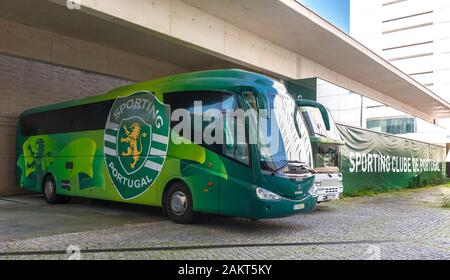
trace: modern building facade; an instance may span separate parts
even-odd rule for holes
[[[393,65],[413,78],[445,100],[450,101],[450,1],[442,0],[431,0],[427,1],[417,0],[370,0],[366,1],[350,0],[350,35],[370,48]],[[437,119],[434,125],[395,110],[387,110],[381,106],[374,105],[368,112],[366,124],[368,128],[373,128],[392,133],[401,134],[417,139],[439,143],[450,142],[450,120],[445,118]]]

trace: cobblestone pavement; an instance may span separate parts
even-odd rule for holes
[[[81,259],[446,259],[450,259],[450,208],[443,208],[443,200],[450,195],[450,187],[435,187],[382,194],[375,197],[349,198],[320,205],[314,213],[279,219],[254,222],[246,219],[222,217],[211,215],[201,215],[195,225],[177,225],[162,217],[158,209],[102,202],[90,202],[76,201],[67,205],[50,206],[43,203],[40,197],[17,197],[6,200],[0,199],[0,259],[67,259],[70,255],[65,253],[69,245],[76,245],[82,250]],[[33,221],[33,225],[17,222],[22,217],[26,220]],[[16,253],[28,251],[27,255]],[[10,216],[18,211],[20,215]]]

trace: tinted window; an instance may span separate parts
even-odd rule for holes
[[[210,122],[203,121],[202,124],[201,131],[195,130],[201,128],[197,125],[194,125],[194,119],[196,119],[194,112],[194,102],[202,101],[202,113],[210,109],[221,109],[222,105],[221,106],[225,94],[220,92],[207,92],[201,91],[197,92],[184,92],[168,93],[164,95],[164,103],[169,104],[172,112],[178,109],[185,109],[189,111],[191,115],[191,127],[190,136],[186,135],[183,135],[184,131],[180,135],[186,138],[193,142],[199,142],[194,140],[194,134],[203,135],[203,130]],[[220,153],[221,151],[221,145],[217,144],[210,144],[202,143],[202,146],[212,150],[215,152]],[[171,129],[179,122],[177,121],[171,121]]]
[[[209,109],[217,109],[222,110],[231,109],[235,108],[235,99],[233,94],[222,92],[201,91],[195,92],[182,92],[168,93],[164,95],[164,102],[170,105],[172,111],[180,108],[189,110],[192,114],[194,111],[194,101],[201,101],[202,103],[203,111],[207,111]]]
[[[380,118],[378,119],[367,119],[367,128],[377,131],[393,134],[397,134],[416,133],[416,120],[413,118]]]
[[[226,111],[230,109],[235,109],[239,108],[238,102],[234,94],[222,92],[201,91],[197,92],[184,92],[168,93],[164,95],[164,102],[170,105],[172,112],[178,109],[185,109],[189,111],[191,115],[191,135],[190,140],[194,142],[195,129],[200,128],[194,125],[194,102],[202,101],[202,113],[203,113],[210,109],[216,109],[221,111],[224,118],[226,130],[220,132],[223,133],[228,145],[215,144],[209,145],[205,143],[202,143],[203,146],[217,153],[225,155],[246,164],[249,164],[248,149],[247,144],[239,144],[229,137],[235,137],[236,135],[235,131],[238,126],[242,127],[245,123],[241,123],[235,119],[234,123],[234,127],[230,127],[227,122]],[[211,123],[207,121],[202,121],[202,129],[203,129]],[[171,121],[171,129],[179,122],[177,121]],[[188,139],[185,135],[181,135]]]
[[[115,100],[109,100],[107,101],[94,103],[67,108],[43,112],[22,116],[20,120],[22,135],[27,136],[50,134],[63,133],[81,131],[104,129],[109,111],[114,101]]]
[[[249,165],[250,164],[249,157],[249,150],[248,145],[245,141],[241,141],[238,137],[238,131],[245,131],[245,123],[244,119],[233,116],[228,116],[224,119],[225,143],[223,146],[223,154],[240,162],[244,164]],[[245,135],[241,135],[245,137]]]

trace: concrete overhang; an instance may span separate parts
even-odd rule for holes
[[[353,80],[368,86],[392,98],[410,106],[432,117],[437,118],[450,115],[450,104],[440,97],[360,43],[310,10],[293,0],[182,0],[185,2],[270,41],[316,62]],[[381,100],[376,100],[385,103],[390,104]]]
[[[71,38],[131,53],[144,58],[151,58],[158,61],[178,66],[177,71],[170,70],[161,72],[166,76],[181,72],[225,68],[243,68],[238,65],[198,50],[195,46],[184,44],[156,32],[148,32],[142,28],[132,28],[124,22],[118,23],[90,13],[86,13],[87,9],[75,10],[68,9],[64,0],[60,1],[42,0],[6,0],[0,2],[0,19],[5,19],[12,22],[16,22],[36,29],[34,34],[22,32],[18,37],[41,37],[37,41],[48,40],[50,44],[44,44],[33,49],[34,46],[28,46],[28,51],[20,52],[26,46],[11,46],[6,53],[71,67],[116,76],[115,74],[104,71],[105,67],[90,67],[95,63],[76,61],[67,58],[67,63],[61,61],[60,56],[70,56],[70,50],[64,51],[53,49],[53,45],[60,41]],[[128,76],[118,76],[129,80],[140,81],[158,77],[143,73],[142,75]],[[84,59],[97,60],[91,54],[85,54]],[[68,48],[72,48],[72,41],[61,42]],[[122,64],[113,67],[125,67],[128,62],[124,59]],[[52,33],[64,36],[60,38],[51,37]],[[15,32],[15,30],[9,30],[10,26],[5,26],[6,32]],[[73,52],[77,59],[83,59],[83,57]],[[0,40],[0,45],[9,44]],[[27,38],[23,38],[22,42],[28,42]],[[50,33],[44,33],[40,30],[50,31]],[[5,50],[0,47],[0,52]],[[111,0],[102,0],[107,2]]]

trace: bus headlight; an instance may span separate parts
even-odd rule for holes
[[[314,196],[318,196],[318,188],[316,184],[317,183],[314,183],[311,188],[310,188],[308,192],[311,196],[316,197]]]
[[[281,197],[278,195],[263,188],[258,187],[256,190],[257,197],[262,200],[281,200]]]

